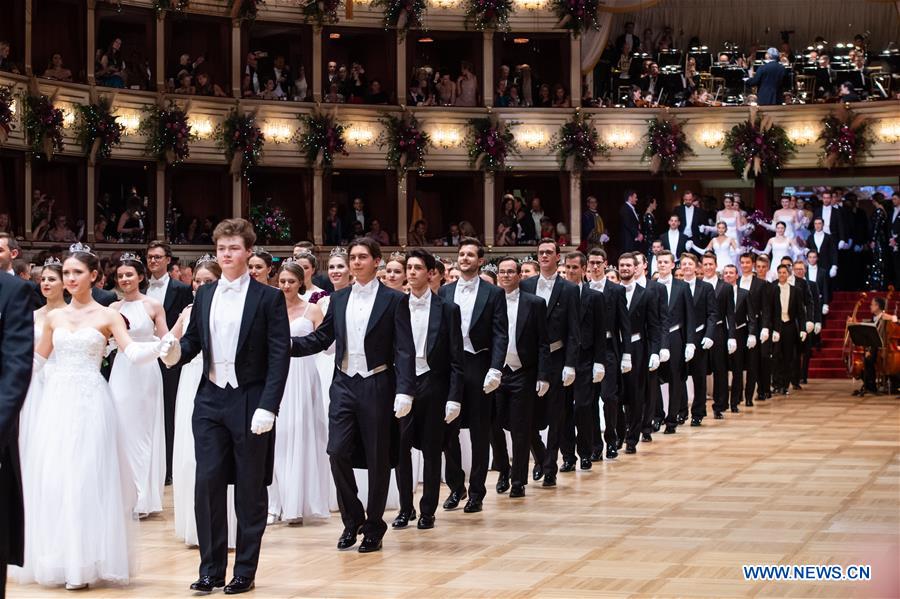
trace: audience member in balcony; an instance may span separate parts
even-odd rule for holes
[[[534,105],[535,107],[548,108],[553,107],[553,100],[551,96],[551,89],[549,85],[550,84],[542,83],[538,90],[538,97]]]
[[[418,219],[413,225],[408,235],[407,244],[410,247],[423,247],[429,245],[427,238],[426,240],[427,232],[427,222],[422,219]]]
[[[547,238],[556,239],[556,227],[552,220],[548,217],[543,217],[541,220],[541,226],[540,233],[539,237],[542,239]]]
[[[381,228],[380,221],[377,219],[372,219],[369,230],[366,236],[377,241],[381,246],[389,245],[390,239],[388,233]]]
[[[506,103],[507,107],[518,107],[522,106],[522,101],[519,95],[519,91],[518,87],[514,85],[508,89],[507,94],[507,98]]]
[[[250,79],[248,88],[242,88],[242,96],[247,97],[258,96],[263,90],[264,84],[258,71],[258,52],[248,52],[243,72],[244,75],[249,75]],[[248,96],[247,91],[252,91],[252,94]]]
[[[125,73],[126,67],[121,51],[122,41],[120,38],[114,38],[106,50],[100,56],[95,71],[95,76],[97,84],[109,87],[122,88],[126,87]]]
[[[440,79],[436,86],[436,91],[437,101],[440,106],[452,106],[456,105],[457,95],[457,85],[450,79],[450,74],[445,72],[445,73],[440,74]]]
[[[478,83],[471,63],[464,60],[461,64],[461,74],[457,80],[456,102],[456,106],[465,107],[473,107],[477,105],[477,95]]]
[[[186,71],[182,71],[178,76],[179,86],[175,88],[174,93],[177,94],[192,95],[196,93],[196,89],[192,84],[192,75]]]
[[[174,87],[174,83],[178,81],[178,76],[180,72],[185,71],[193,75],[196,69],[204,63],[206,59],[202,56],[200,56],[194,61],[192,61],[189,54],[185,53],[179,56],[179,61],[169,77]]]
[[[351,66],[350,75],[347,84],[350,90],[349,99],[350,103],[363,103],[366,97],[368,89],[365,70],[360,63],[354,62]]]
[[[297,78],[294,82],[294,101],[306,101],[308,97],[308,84],[306,78],[304,66],[300,65],[298,68],[298,74]]]
[[[324,102],[329,103],[344,103],[345,99],[344,95],[339,92],[339,88],[337,83],[331,83],[328,92],[323,99]]]
[[[516,86],[517,86],[521,95],[521,106],[526,107],[531,107],[534,105],[533,96],[533,87],[531,67],[527,64],[517,65],[516,69],[518,74]]]
[[[153,82],[152,70],[150,65],[150,61],[146,59],[136,50],[132,50],[130,57],[126,64],[126,80],[130,89],[147,90],[152,90],[156,88]]]
[[[327,64],[327,68],[325,76],[326,83],[330,84],[336,82],[338,75],[338,64],[334,61],[329,61]]]
[[[286,64],[284,55],[276,55],[273,62],[271,75],[275,82],[276,90],[281,91],[281,97],[288,98],[292,96],[293,91],[292,87],[293,83],[293,78],[290,66]]]
[[[839,94],[839,99],[842,103],[847,102],[856,102],[860,101],[860,97],[854,90],[850,81],[844,81],[840,86],[838,96]]]
[[[517,239],[517,222],[515,218],[507,215],[500,218],[495,237],[495,244],[498,246],[511,246],[516,245]]]
[[[389,103],[389,97],[387,93],[383,91],[381,83],[379,79],[374,79],[370,82],[369,91],[366,97],[366,103],[371,104],[384,105]]]
[[[473,225],[468,221],[464,220],[459,222],[459,226],[460,234],[464,237],[468,237],[481,238],[476,231]]]
[[[194,92],[198,95],[204,96],[227,97],[227,95],[219,85],[212,82],[208,73],[202,71],[196,74],[197,85]]]
[[[635,24],[629,21],[624,24],[624,32],[616,38],[615,47],[619,56],[633,52],[638,52],[641,48],[641,39],[634,33],[635,29]],[[649,39],[647,43],[651,43]]]
[[[96,220],[93,231],[94,241],[98,243],[104,243],[108,241],[106,237],[106,231],[108,224],[108,219],[103,215],[99,215]]]
[[[759,105],[775,105],[780,103],[782,98],[782,89],[786,76],[786,71],[784,66],[779,63],[779,51],[774,48],[769,48],[766,53],[766,59],[763,65],[757,68],[753,77],[745,80],[747,86],[757,86],[757,101]]]
[[[564,87],[560,84],[555,84],[554,89],[553,102],[552,107],[570,107],[570,100],[568,96]]]
[[[338,207],[335,203],[329,204],[328,213],[325,218],[324,227],[324,240],[326,245],[334,247],[342,245],[345,240],[344,231],[344,226],[339,216]]]
[[[660,87],[659,79],[660,71],[659,65],[655,62],[651,62],[646,72],[638,79],[638,84],[643,92],[655,95],[660,91],[659,87]]]
[[[459,225],[456,223],[451,223],[447,234],[444,241],[444,245],[448,247],[457,247],[461,238],[462,238]]]
[[[57,52],[52,55],[50,63],[43,73],[42,77],[44,78],[68,82],[72,82],[72,72],[63,66],[63,61],[60,53]]]
[[[9,42],[4,40],[0,40],[0,72],[8,72],[16,74],[20,73],[19,69],[15,62],[12,61],[10,57],[11,50],[11,46]]]
[[[655,47],[657,51],[667,50],[672,48],[674,46],[673,31],[672,27],[668,26],[665,26],[662,32],[656,41]]]
[[[570,241],[567,226],[562,222],[558,222],[555,227],[556,233],[555,239],[560,246],[565,246],[570,245]]]
[[[0,232],[13,233],[13,229],[9,212],[0,212]]]
[[[358,222],[363,229],[365,231],[369,229],[371,219],[370,218],[364,202],[359,196],[353,199],[345,230],[350,231],[354,231],[354,222]]]
[[[277,86],[275,80],[271,78],[267,78],[265,82],[265,88],[261,95],[261,98],[267,100],[281,100],[285,97],[283,92]]]
[[[421,88],[418,81],[414,80],[410,83],[407,99],[407,103],[411,106],[424,106],[429,105],[429,99],[425,93]]]
[[[499,80],[497,84],[494,105],[501,108],[509,106],[509,97],[507,93],[506,80]]]
[[[145,228],[142,201],[140,197],[134,195],[127,199],[127,209],[123,212],[119,218],[117,226],[117,231],[120,241],[128,243],[143,243],[145,240]]]
[[[256,98],[258,97],[253,90],[251,76],[248,74],[243,74],[241,82],[241,94],[243,98]]]
[[[517,212],[517,227],[518,231],[517,240],[517,245],[532,245],[537,243],[537,229],[534,221],[529,213],[524,208],[520,208]]]
[[[47,240],[53,242],[75,243],[78,239],[74,231],[68,227],[67,218],[65,215],[60,214],[54,218],[53,227],[47,231]]]

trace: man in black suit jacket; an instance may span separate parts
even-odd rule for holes
[[[812,321],[813,327],[811,331],[807,330],[807,337],[801,342],[799,350],[800,358],[800,372],[797,378],[798,384],[805,384],[807,380],[808,366],[814,344],[817,340],[822,328],[822,313],[823,305],[821,292],[816,282],[808,278],[806,263],[800,260],[794,262],[792,266],[795,283],[805,285],[812,301],[812,313],[807,316]]]
[[[750,297],[750,303],[757,326],[757,332],[761,329],[762,315],[766,282],[755,275],[755,255],[748,252],[740,255],[739,262],[741,271],[737,285],[748,292]],[[762,350],[758,335],[753,347],[747,347],[744,353],[744,369],[746,373],[746,383],[744,387],[744,402],[747,407],[753,406],[753,391],[760,392],[759,382]]]
[[[896,191],[891,195],[892,209],[889,218],[889,232],[890,234],[889,241],[892,270],[892,280],[895,288],[900,288],[900,191]]]
[[[659,240],[665,250],[676,256],[681,256],[686,250],[686,244],[689,238],[680,231],[680,220],[678,216],[674,214],[670,216],[668,221],[669,229],[660,236]]]
[[[601,461],[605,441],[607,459],[614,459],[618,457],[619,439],[617,433],[617,425],[622,390],[621,385],[621,372],[631,368],[631,325],[627,307],[625,290],[623,286],[606,279],[607,254],[602,248],[592,248],[588,256],[588,270],[591,278],[590,287],[603,295],[604,303],[606,350],[604,361],[606,374],[595,390],[595,396],[600,398],[594,412],[594,451],[592,461]],[[606,428],[601,433],[600,402],[601,402]]]
[[[229,484],[235,484],[235,504],[240,532],[235,554],[234,578],[225,588],[225,593],[241,593],[253,588],[267,516],[267,486],[271,484],[274,453],[274,422],[282,398],[290,361],[289,323],[283,293],[250,278],[247,265],[256,236],[250,223],[240,218],[220,221],[213,233],[218,262],[224,272],[217,285],[204,285],[198,289],[189,325],[179,343],[160,356],[167,367],[186,364],[202,351],[203,373],[194,404],[192,420],[197,465],[195,510],[201,555],[200,578],[190,586],[193,591],[208,592],[225,585],[228,552],[227,489]]]
[[[693,314],[694,327],[689,331],[687,338],[695,347],[694,357],[687,365],[687,374],[691,376],[694,393],[693,401],[690,407],[691,426],[700,426],[702,420],[706,415],[706,382],[710,351],[714,344],[715,329],[718,318],[714,289],[711,285],[697,278],[698,260],[695,254],[686,252],[681,256],[680,265],[684,281],[688,287],[688,293]],[[689,413],[686,400],[677,416],[678,422],[683,423]]]
[[[813,231],[809,236],[806,243],[809,249],[818,253],[818,265],[825,271],[826,275],[830,280],[837,276],[838,269],[838,256],[837,245],[834,240],[835,238],[824,231],[824,222],[822,217],[816,217],[813,222]]]
[[[149,242],[147,250],[147,269],[149,273],[146,295],[160,302],[164,307],[168,329],[172,329],[184,308],[193,302],[192,287],[170,277],[169,273],[172,259],[171,245],[166,242],[156,240]],[[180,374],[180,368],[168,369],[160,362],[163,380],[164,411],[166,453],[166,481],[171,484],[171,472],[174,431],[175,402]]]
[[[706,224],[707,215],[703,209],[694,206],[695,200],[693,193],[689,190],[684,190],[682,198],[682,204],[676,207],[674,214],[679,218],[679,230],[689,239],[698,245],[703,246],[701,226]],[[683,251],[679,251],[676,255],[680,257]],[[667,249],[673,251],[672,247]]]
[[[551,354],[549,372],[550,389],[544,401],[536,405],[532,441],[532,450],[535,456],[534,479],[539,480],[543,476],[543,486],[551,487],[556,485],[557,463],[564,417],[564,400],[562,388],[574,383],[578,358],[579,340],[578,288],[556,274],[559,261],[559,246],[553,239],[542,239],[538,246],[539,276],[526,279],[519,284],[523,292],[538,296],[547,305],[547,328]],[[548,426],[547,443],[545,448],[537,432]]]
[[[627,51],[633,53],[637,52],[641,50],[641,40],[634,32],[635,23],[628,21],[630,22],[625,23],[625,31],[616,38],[615,45],[616,53],[617,57]],[[647,40],[647,43],[651,43],[651,40]]]
[[[412,411],[400,421],[400,454],[396,474],[400,495],[400,512],[392,524],[393,528],[403,528],[417,516],[413,504],[414,484],[410,450],[414,446],[422,451],[424,459],[423,495],[419,503],[420,515],[417,525],[419,529],[433,529],[441,482],[441,456],[447,424],[452,422],[460,415],[463,384],[463,344],[458,306],[431,292],[429,281],[436,269],[434,256],[422,249],[413,249],[406,258],[406,270],[410,293],[403,301],[408,305],[415,346],[416,389]]]
[[[782,90],[786,75],[786,71],[779,61],[779,50],[769,47],[765,63],[757,68],[754,76],[745,81],[747,86],[757,86],[757,101],[760,106],[782,104]]]
[[[99,287],[94,287],[91,289],[91,293],[93,300],[106,307],[107,307],[119,299],[117,295],[114,291],[103,289]],[[67,303],[71,302],[71,297],[67,298]]]
[[[465,513],[480,512],[486,491],[485,484],[489,464],[494,392],[501,383],[501,373],[505,359],[508,341],[508,326],[504,292],[500,288],[480,280],[479,271],[484,261],[484,247],[476,238],[462,238],[458,249],[457,260],[461,276],[456,282],[441,287],[440,296],[447,301],[456,303],[460,308],[464,353],[463,358],[464,378],[461,425],[469,428],[472,448],[472,465],[469,476],[469,498],[464,508]],[[445,479],[452,492],[443,505],[444,509],[455,509],[466,496],[465,477],[462,466],[458,424],[448,435],[443,449],[446,460]]]
[[[337,491],[344,529],[337,546],[341,550],[354,546],[361,531],[364,536],[359,552],[364,553],[380,550],[387,527],[383,517],[389,485],[393,435],[399,432],[390,412],[399,420],[411,411],[416,389],[415,348],[406,296],[379,283],[375,275],[381,256],[380,245],[370,238],[358,238],[349,244],[349,264],[356,283],[331,295],[328,313],[319,328],[302,338],[293,337],[291,355],[296,357],[315,354],[335,343],[335,371],[330,393],[328,451]],[[365,509],[357,496],[358,491],[353,466],[368,468],[368,500]]]
[[[0,597],[5,594],[7,564],[22,566],[24,549],[24,513],[18,439],[18,419],[31,379],[34,332],[29,287],[25,282],[5,272],[0,272],[0,345],[3,349],[3,355],[0,361]]]
[[[672,274],[675,266],[674,256],[668,250],[657,255],[657,263],[659,267],[659,276],[657,283],[665,289],[668,318],[667,322],[668,328],[660,333],[666,338],[665,346],[660,352],[668,355],[661,368],[661,381],[669,383],[669,404],[665,419],[666,426],[664,434],[672,434],[676,432],[680,414],[686,409],[686,380],[688,365],[694,358],[696,349],[693,339],[695,324],[693,302],[688,284],[681,280],[675,279]]]
[[[638,198],[637,193],[632,190],[628,190],[625,194],[625,201],[619,210],[620,232],[619,242],[621,253],[637,251],[640,249],[644,239],[640,229],[640,218],[636,210]]]
[[[715,348],[710,354],[710,364],[713,376],[713,409],[715,419],[723,419],[723,413],[727,407],[729,391],[728,382],[728,349],[734,339],[732,330],[728,328],[726,316],[728,310],[724,292],[727,288],[727,284],[717,275],[717,260],[714,253],[706,252],[702,258],[701,263],[702,267],[703,281],[713,287],[717,318],[714,329],[712,340]]]
[[[807,321],[806,306],[801,289],[789,283],[790,271],[787,265],[781,264],[777,268],[778,282],[773,291],[771,309],[772,323],[773,359],[775,370],[773,381],[774,390],[788,396],[790,379],[795,376],[799,381],[799,373],[791,372],[799,369],[798,346],[806,337],[805,325]]]
[[[838,204],[832,192],[825,190],[822,194],[822,201],[821,205],[815,207],[813,214],[813,219],[808,228],[812,231],[816,231],[815,222],[816,219],[822,219],[822,230],[829,235],[836,245],[842,241],[847,242],[846,234],[848,233],[844,225],[843,209]],[[832,264],[837,264],[836,259]],[[844,249],[842,246],[836,249]]]
[[[533,427],[534,401],[540,401],[550,388],[548,369],[550,362],[550,353],[546,325],[546,305],[540,298],[519,291],[521,267],[516,258],[504,257],[498,263],[498,283],[505,293],[509,329],[507,350],[502,375],[502,382],[496,393],[497,422],[491,438],[495,465],[500,471],[496,492],[502,493],[509,489],[511,498],[524,497],[528,476],[529,450]],[[512,466],[510,463],[504,429],[508,430],[512,438]]]
[[[726,290],[722,293],[726,299],[726,323],[735,342],[727,341],[727,347],[729,358],[729,368],[732,376],[730,400],[730,411],[737,414],[740,410],[739,405],[743,397],[744,386],[743,381],[747,351],[755,348],[758,342],[757,316],[749,292],[738,285],[737,267],[733,265],[726,265],[723,271],[723,278],[727,285]]]

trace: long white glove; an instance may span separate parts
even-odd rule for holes
[[[731,338],[727,340],[727,348],[728,354],[733,354],[736,352],[737,348],[737,344],[736,339],[732,338]]]
[[[772,333],[772,339],[773,343],[778,343],[780,340],[780,332],[776,331]]]
[[[483,384],[483,392],[487,394],[491,393],[499,387],[501,380],[501,373],[498,369],[490,368],[486,374]]]
[[[605,375],[605,368],[603,364],[598,363],[594,363],[592,371],[592,383],[600,383],[603,379]]]
[[[568,387],[574,382],[576,374],[574,368],[567,366],[563,368],[561,379],[564,387]]]
[[[823,315],[827,315],[829,313],[830,309],[828,304],[824,304],[822,308],[822,311]]]
[[[649,358],[649,371],[653,372],[659,368],[660,364],[660,358],[658,354],[652,354]]]
[[[765,343],[769,339],[770,335],[770,332],[768,328],[763,328],[760,332],[760,334],[759,339],[761,343]]]
[[[690,239],[688,239],[685,244],[685,246],[687,250],[691,250],[694,248],[694,244],[692,240]]]
[[[839,241],[838,245],[838,249],[841,250],[846,250],[850,248],[850,244],[847,242],[843,241]]]
[[[250,429],[253,434],[261,435],[272,430],[275,422],[275,414],[265,409],[257,408],[252,416]]]
[[[455,420],[460,414],[461,410],[461,403],[453,401],[447,401],[445,407],[445,422],[449,424]]]
[[[601,244],[605,244],[606,243],[610,240],[609,236],[605,233],[604,233],[600,236],[599,240]]]
[[[753,349],[757,344],[757,339],[755,335],[749,335],[747,340],[747,344],[746,345],[748,349]]]
[[[670,357],[670,352],[668,349],[662,348],[659,353],[660,361],[661,363],[665,363],[669,361]]]
[[[800,337],[800,341],[803,342],[806,340],[807,336],[807,335],[806,331],[801,331],[799,337]]]
[[[685,352],[684,356],[685,358],[685,362],[691,361],[695,354],[696,348],[694,344],[688,343],[685,347]]]
[[[162,346],[160,349],[160,359],[166,366],[171,367],[177,365],[181,358],[181,348],[180,344],[171,333],[167,333],[160,342]]]
[[[536,384],[536,392],[538,397],[543,397],[548,392],[550,387],[550,382],[538,380]]]
[[[807,334],[812,333],[814,329],[814,323],[811,321],[807,321],[805,324],[805,329]]]
[[[136,342],[133,341],[125,348],[124,353],[129,360],[135,364],[142,364],[151,362],[159,357],[162,349],[166,346],[162,340],[160,341]]]
[[[711,349],[714,345],[714,341],[710,338],[708,337],[704,337],[701,341],[701,345],[702,349],[707,350]]]
[[[833,278],[837,276],[838,269],[837,265],[834,265],[830,268],[829,273],[829,278]]]
[[[42,369],[47,362],[47,358],[45,358],[34,351],[33,355],[32,376],[37,375]]]
[[[632,369],[632,364],[631,355],[626,353],[622,357],[620,367],[622,373],[624,374],[630,372]]]
[[[822,324],[820,323],[815,323],[813,333],[817,335],[821,333],[822,328]]]
[[[404,394],[395,394],[394,409],[395,417],[399,419],[407,415],[411,411],[413,400],[411,396]]]
[[[104,351],[104,358],[106,358],[119,348],[114,338],[111,337],[108,341],[107,345]]]

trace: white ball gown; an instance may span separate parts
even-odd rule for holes
[[[275,450],[273,483],[269,488],[269,513],[286,521],[293,521],[301,519],[330,517],[329,494],[331,476],[329,462],[326,450],[328,432],[321,384],[315,356],[292,358],[283,397],[275,427]],[[304,336],[314,331],[314,324],[304,314],[290,322],[290,335],[295,336]]]
[[[165,452],[162,375],[157,362],[153,361],[142,364],[135,364],[120,350],[115,357],[109,381],[120,429],[125,433],[126,453],[135,480],[138,496],[135,513],[146,514],[162,511],[162,498],[165,479]],[[145,309],[143,300],[131,301],[122,301],[119,310],[129,321],[129,334],[135,342],[154,341],[155,324]]]
[[[27,395],[20,412],[19,423],[19,445],[21,458],[23,463],[30,450],[28,444],[32,434],[32,430],[35,424],[35,415],[43,393],[44,384],[55,361],[55,354],[51,353],[42,370],[32,377]],[[39,344],[43,333],[43,323],[36,322],[34,326],[34,343],[35,347]],[[27,475],[23,471],[23,476]]]
[[[203,374],[203,356],[202,351],[190,362],[182,367],[176,397],[174,438],[173,447],[172,483],[174,514],[173,518],[176,535],[188,545],[193,546],[199,545],[195,513],[196,456],[192,426],[192,416],[196,394]],[[237,520],[234,505],[234,486],[229,484],[227,498],[228,548],[236,548]],[[183,330],[187,329],[191,313],[187,311],[183,323]]]
[[[12,576],[21,583],[36,582],[43,585],[90,584],[100,580],[126,585],[134,571],[134,554],[132,550],[135,523],[132,516],[136,495],[133,481],[123,449],[123,442],[129,433],[119,429],[110,388],[100,373],[100,367],[107,341],[106,337],[94,328],[69,329],[57,328],[52,335],[56,362],[45,378],[43,393],[34,413],[28,453],[23,464],[26,474],[24,487],[26,540],[24,567],[11,569]]]

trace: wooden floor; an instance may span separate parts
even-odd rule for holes
[[[547,490],[531,483],[524,501],[490,492],[481,515],[439,511],[433,531],[410,529],[386,534],[383,552],[367,555],[333,549],[341,530],[339,517],[299,527],[273,526],[265,533],[256,595],[263,597],[620,597],[624,596],[769,597],[900,597],[900,401],[892,397],[852,398],[850,382],[820,381],[789,397],[766,402],[720,421],[707,419],[701,428],[682,427],[676,436],[655,435],[653,443],[640,443],[637,454],[594,465],[593,471],[559,474],[559,488]],[[196,578],[197,553],[173,539],[170,510],[141,524],[139,573],[129,588],[91,588],[89,597],[189,597],[188,585]],[[872,582],[752,582],[743,580],[742,564],[872,564]],[[63,590],[9,584],[9,597],[73,596]],[[489,490],[497,478],[489,475]]]

